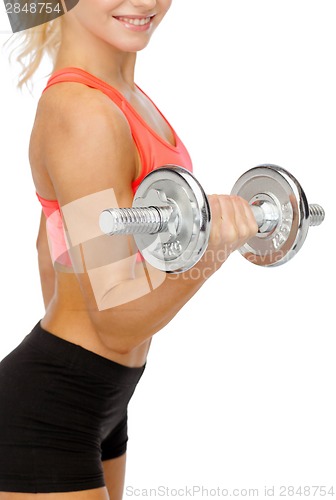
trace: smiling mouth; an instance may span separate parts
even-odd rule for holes
[[[134,18],[122,17],[118,17],[115,19],[137,26],[143,26],[150,23],[152,17],[142,18]]]
[[[137,16],[114,16],[114,18],[118,21],[122,23],[127,27],[142,28],[149,28],[153,19],[156,16],[152,15],[154,16],[143,17]]]

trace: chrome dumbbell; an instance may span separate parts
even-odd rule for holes
[[[188,270],[200,260],[208,245],[211,222],[211,214],[208,199],[201,185],[189,171],[177,166],[169,165],[153,171],[144,178],[135,195],[132,208],[114,208],[103,210],[99,221],[102,232],[108,235],[132,234],[142,255],[152,266],[170,273],[178,273]],[[263,266],[275,266],[287,262],[298,252],[305,240],[310,226],[320,225],[324,219],[324,209],[318,205],[309,205],[303,189],[295,177],[284,169],[275,165],[262,165],[245,172],[235,184],[231,193],[242,197],[249,202],[257,222],[259,230],[257,235],[246,243],[240,250],[243,256],[252,263]]]

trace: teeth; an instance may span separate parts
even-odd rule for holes
[[[136,26],[142,26],[149,23],[151,21],[151,17],[139,19],[133,19],[120,17],[119,20]]]

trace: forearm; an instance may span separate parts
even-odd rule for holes
[[[148,339],[168,324],[179,311],[195,294],[215,271],[213,264],[209,265],[210,257],[207,252],[201,261],[188,271],[181,274],[165,274],[159,285],[154,284],[156,279],[152,279],[151,291],[148,290],[148,282],[144,276],[135,279],[122,282],[107,293],[105,299],[105,305],[110,301],[111,308],[99,312],[94,315],[100,332],[104,335],[104,339],[110,344],[111,348],[121,352],[128,352]],[[125,303],[112,307],[115,300]],[[132,299],[135,295],[139,297]],[[126,301],[128,296],[130,300]]]

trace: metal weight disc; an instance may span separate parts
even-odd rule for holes
[[[168,231],[156,234],[138,234],[134,235],[137,246],[145,259],[154,267],[169,273],[181,273],[191,268],[200,260],[206,249],[209,240],[211,215],[208,200],[201,186],[191,173],[185,169],[174,165],[167,165],[149,173],[140,184],[133,202],[133,207],[154,206],[166,206],[170,203],[174,208],[177,215],[175,222],[171,224]]]
[[[274,165],[261,165],[248,171],[241,176],[233,187],[231,194],[240,196],[252,204],[264,199],[273,203],[277,206],[279,213],[279,220],[274,229],[267,233],[259,233],[245,244],[240,250],[241,254],[249,261],[260,266],[276,266],[284,263],[291,259],[298,252],[305,240],[309,227],[309,206],[304,192],[301,186],[294,176],[281,167]]]

